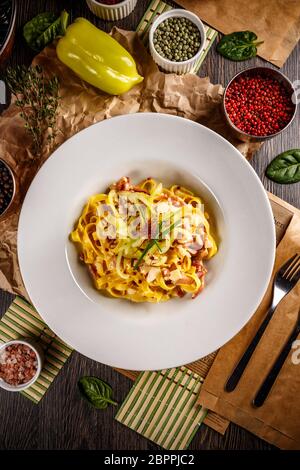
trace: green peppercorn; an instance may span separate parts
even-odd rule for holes
[[[201,45],[201,35],[196,25],[188,19],[183,17],[171,17],[161,23],[154,32],[153,43],[156,50],[161,56],[173,61],[178,62],[188,60],[196,55]]]

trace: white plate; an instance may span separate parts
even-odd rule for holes
[[[214,132],[191,121],[167,115],[139,113],[115,118],[96,124],[77,134],[61,146],[46,162],[36,176],[26,196],[19,221],[18,250],[21,271],[30,298],[45,321],[54,332],[78,351],[93,359],[109,365],[133,370],[162,369],[191,362],[216,350],[236,334],[250,318],[260,302],[268,284],[273,266],[275,249],[275,233],[272,213],[268,199],[260,180],[250,165],[234,147]],[[219,241],[219,252],[207,265],[209,271],[206,288],[194,301],[187,297],[160,304],[137,304],[124,300],[106,298],[95,290],[85,267],[80,265],[76,251],[68,236],[88,197],[93,193],[101,192],[123,175],[132,177],[135,183],[150,175],[167,184],[172,183],[185,185],[203,197],[214,220]]]

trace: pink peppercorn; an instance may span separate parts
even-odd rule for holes
[[[230,85],[227,90],[225,98],[225,106],[228,116],[232,122],[237,128],[246,133],[255,136],[268,136],[276,133],[285,127],[292,118],[295,108],[291,100],[291,97],[284,85],[274,78],[258,74],[254,76],[243,75],[236,78]]]

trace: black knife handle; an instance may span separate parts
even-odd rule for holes
[[[286,359],[287,358],[292,347],[293,342],[295,341],[300,331],[300,327],[298,325],[293,331],[284,346],[271,369],[261,386],[256,395],[253,401],[253,405],[256,407],[262,406],[272,387]]]
[[[242,375],[254,352],[262,336],[265,331],[274,312],[275,308],[271,306],[268,311],[264,319],[252,340],[229,378],[225,386],[225,391],[229,392],[233,391],[236,387]]]

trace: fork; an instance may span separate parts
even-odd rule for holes
[[[293,329],[289,337],[277,358],[274,364],[263,382],[255,397],[252,404],[256,407],[262,406],[270,391],[283,365],[285,361],[288,356],[293,344],[300,332],[300,310],[299,310],[296,324]]]
[[[293,288],[300,278],[300,254],[296,254],[286,262],[278,271],[275,276],[273,286],[273,296],[271,304],[267,313],[257,332],[230,376],[225,386],[225,391],[229,392],[233,391],[236,387],[261,338],[267,327],[273,315],[276,308],[280,302],[290,291]]]

